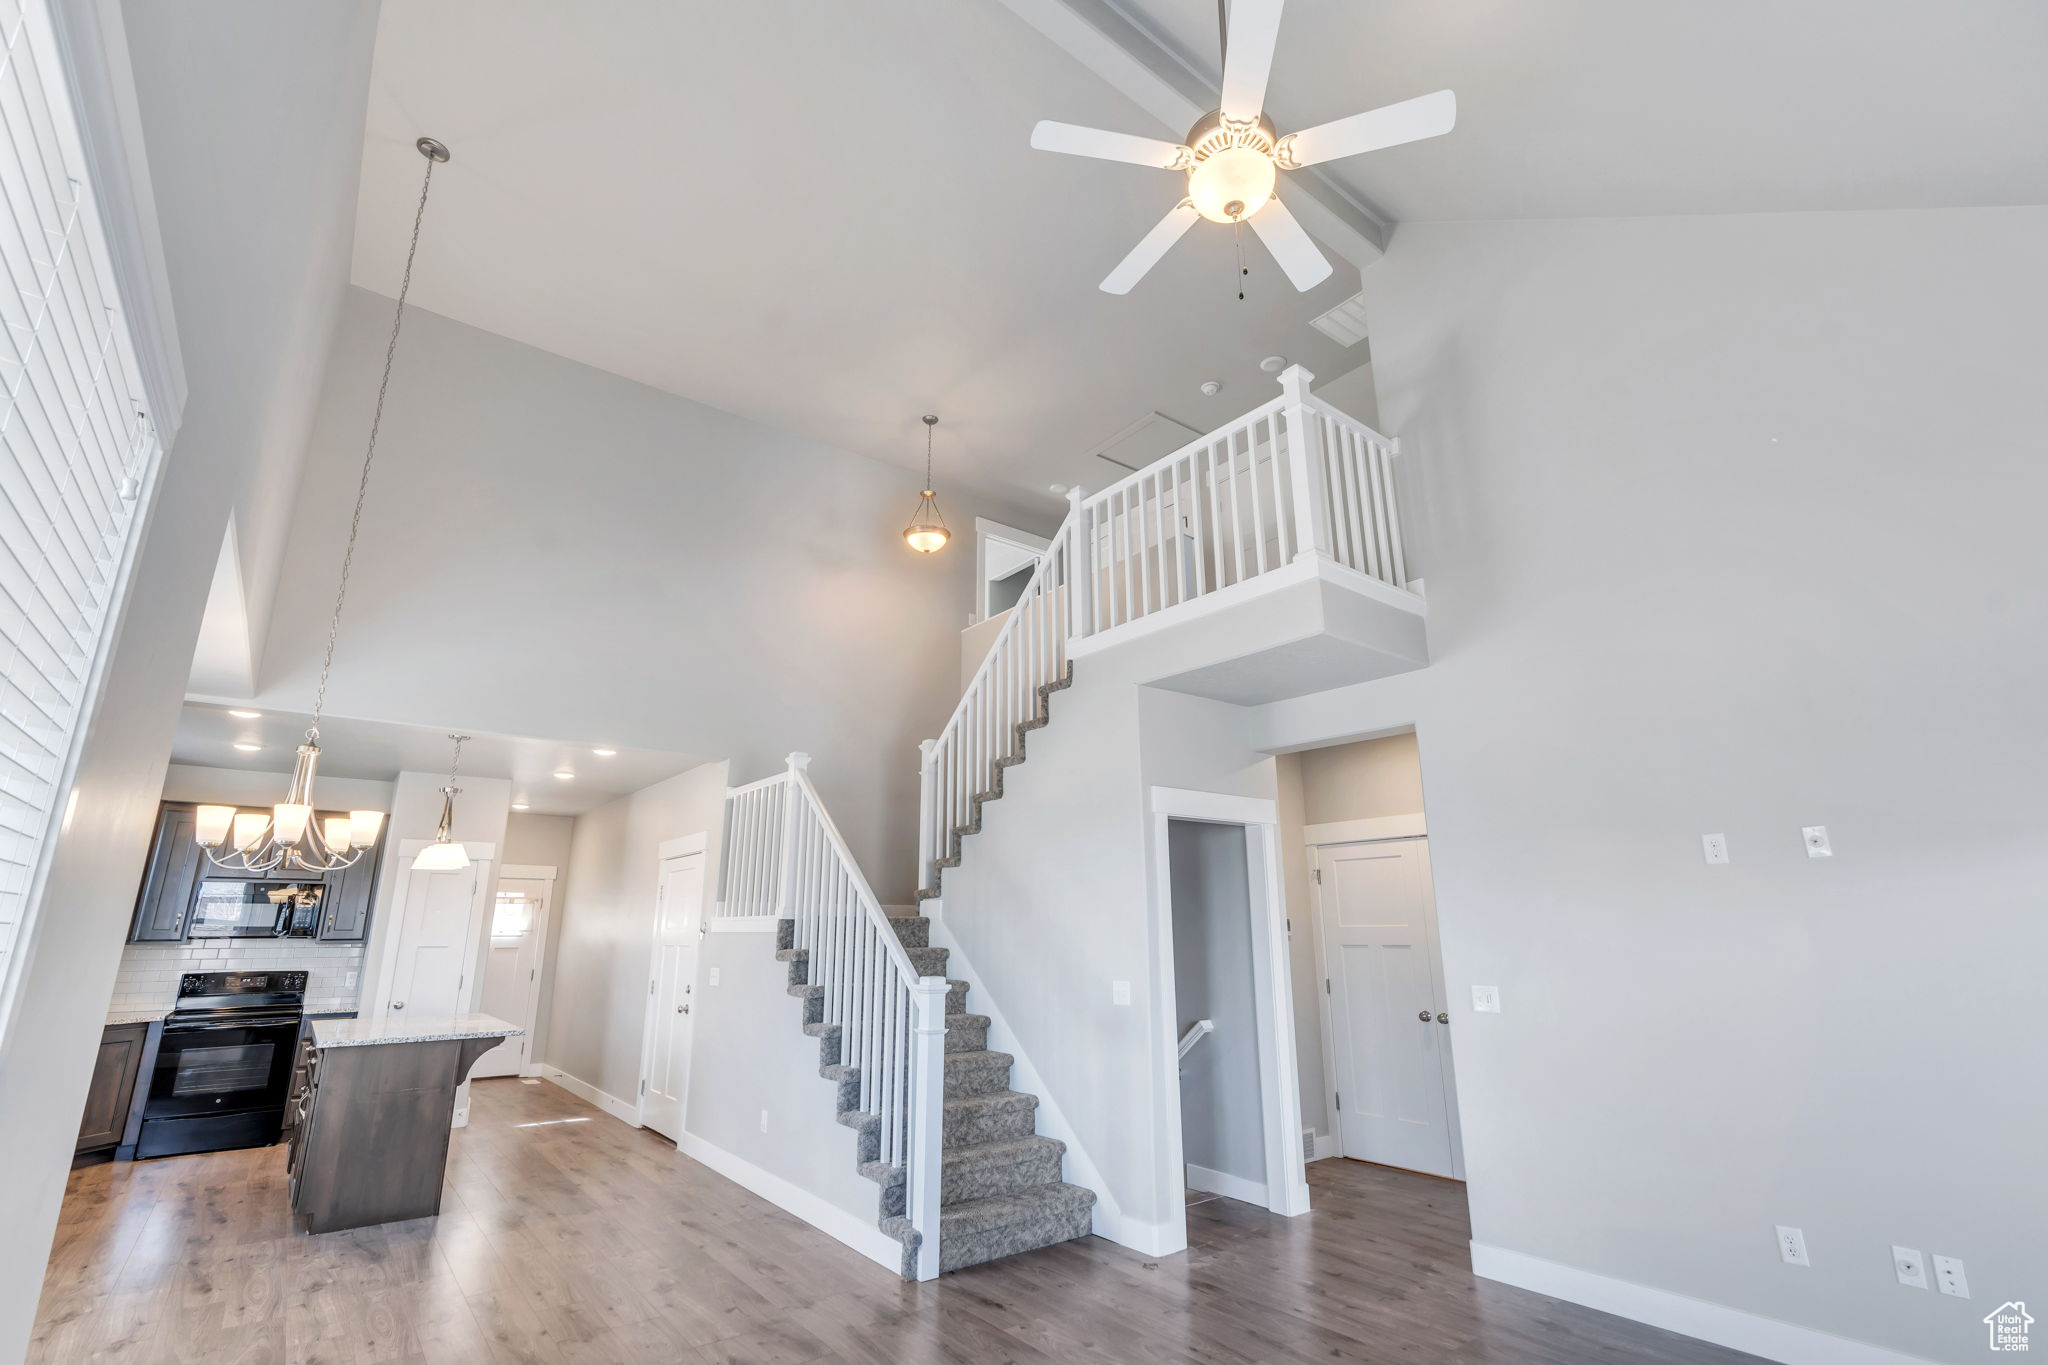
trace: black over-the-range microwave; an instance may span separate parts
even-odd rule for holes
[[[324,886],[287,881],[216,877],[201,880],[194,900],[189,932],[191,938],[310,937],[316,935]]]

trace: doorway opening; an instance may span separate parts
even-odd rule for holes
[[[1153,908],[1162,1075],[1173,1090],[1161,1172],[1162,1210],[1179,1204],[1180,1218],[1168,1214],[1164,1251],[1186,1243],[1186,1200],[1211,1195],[1236,1199],[1289,1217],[1309,1211],[1304,1151],[1299,1139],[1300,1111],[1276,802],[1167,788],[1152,789],[1157,893]]]
[[[1300,1017],[1305,1129],[1319,1156],[1343,1157],[1460,1181],[1465,1172],[1455,1086],[1454,1031],[1441,957],[1417,737],[1410,731],[1280,757],[1280,786],[1291,815],[1288,878],[1298,985],[1306,978],[1313,1007]]]
[[[538,1074],[532,1052],[542,990],[541,972],[545,965],[557,868],[548,866],[506,864],[500,870],[491,912],[480,1002],[481,1011],[519,1025],[525,1032],[508,1039],[480,1057],[470,1072],[471,1078]]]

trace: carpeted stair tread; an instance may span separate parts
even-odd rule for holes
[[[944,1082],[946,1095],[962,1097],[1008,1090],[1013,1059],[1009,1054],[984,1050],[947,1051],[944,1055]]]
[[[971,1236],[1007,1226],[1034,1221],[1052,1214],[1062,1214],[1092,1207],[1096,1201],[1096,1193],[1084,1187],[1058,1182],[1015,1193],[968,1201],[941,1208],[941,1246],[953,1236]]]

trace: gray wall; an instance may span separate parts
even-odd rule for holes
[[[558,903],[554,967],[544,991],[545,1053],[537,1058],[630,1105],[638,1102],[661,843],[701,832],[707,834],[706,911],[716,894],[727,764],[707,763],[577,817]]]
[[[16,1016],[34,1024],[10,1030],[0,1048],[0,1145],[9,1169],[0,1191],[0,1361],[19,1358],[28,1337],[93,1061],[152,829],[190,659],[233,491],[262,461],[293,458],[266,445],[283,412],[313,396],[277,378],[305,372],[328,343],[319,298],[339,291],[346,274],[349,204],[355,182],[374,8],[350,4],[208,7],[128,5],[128,34],[190,396],[175,447],[169,454],[98,704],[90,719],[68,816],[53,846],[40,920],[26,951]],[[248,135],[263,129],[263,160],[252,164]],[[305,114],[284,122],[274,112],[287,101]]]
[[[1302,752],[1295,757],[1299,765],[1305,823],[1313,824],[1423,813],[1422,776],[1416,736],[1410,733]]]
[[[1981,1357],[1985,1309],[2048,1284],[2048,1185],[2039,1177],[2048,1110],[2039,1075],[2048,874],[2044,611],[2048,332],[2048,209],[1404,226],[1367,279],[1382,413],[1402,441],[1416,566],[1428,577],[1433,664],[1423,672],[1263,708],[1262,744],[1283,749],[1416,725],[1427,761],[1430,828],[1476,1241],[1941,1361]],[[1897,1286],[1888,1258],[1893,1242],[1967,1262],[1971,1300]],[[1804,1228],[1813,1266],[1782,1265],[1771,1241],[1774,1223]],[[1828,825],[1836,856],[1809,860],[1799,832]],[[1503,1013],[1472,1013],[1471,984],[1498,985]],[[1706,866],[1699,836],[1726,833],[1732,863]]]
[[[937,734],[957,697],[958,628],[971,602],[974,550],[963,540],[935,557],[910,553],[898,536],[919,488],[914,474],[792,436],[426,312],[410,313],[389,398],[328,706],[336,713],[497,731],[659,749],[731,761],[736,782],[769,775],[791,749],[814,753],[816,780],[883,900],[908,900],[914,871],[917,741]],[[390,319],[390,300],[355,290],[345,311],[301,489],[301,524],[279,593],[258,704],[302,704],[317,671],[345,522],[328,513],[351,498]],[[1050,531],[1064,508],[990,506],[942,489],[947,517],[966,528],[978,512]]]
[[[1257,1021],[1253,983],[1251,913],[1244,827],[1174,819],[1168,823],[1175,1003],[1179,1034],[1201,1019],[1213,1021],[1216,1030],[1199,1040],[1179,1065],[1184,1162],[1265,1186],[1266,1177]]]

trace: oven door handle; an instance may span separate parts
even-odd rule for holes
[[[176,1024],[166,1026],[166,1033],[177,1033],[231,1029],[246,1029],[272,1027],[297,1026],[301,1020],[291,1017],[276,1017],[264,1019],[223,1021],[208,1023]]]

